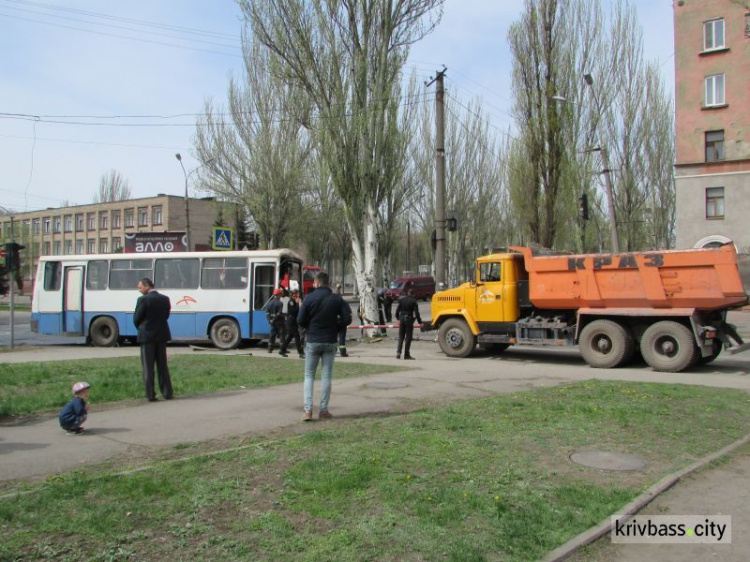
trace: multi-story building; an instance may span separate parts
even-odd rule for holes
[[[750,11],[734,0],[675,0],[674,5],[675,38],[676,160],[675,171],[677,203],[676,240],[677,248],[700,247],[733,241],[740,252],[750,254],[750,230],[747,223],[750,211]]]
[[[39,255],[64,255],[121,252],[124,246],[124,235],[145,232],[186,232],[186,200],[182,197],[161,194],[153,197],[65,207],[13,214],[13,237],[17,242],[26,246],[23,252],[23,276],[25,284],[33,277]],[[219,203],[212,198],[199,199],[190,198],[188,208],[192,249],[210,249],[212,230],[219,213]],[[11,240],[11,217],[3,214],[0,218],[0,240],[7,241]],[[234,211],[226,211],[222,214],[229,219],[234,217]]]

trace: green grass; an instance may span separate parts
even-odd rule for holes
[[[27,304],[14,304],[14,311],[19,311],[30,312],[31,306]],[[4,303],[0,305],[0,311],[10,311],[10,305]]]
[[[122,476],[82,470],[48,480],[28,494],[0,501],[0,559],[111,560],[139,559],[282,560],[446,560],[450,561],[535,560],[619,509],[648,486],[674,471],[746,434],[750,428],[750,399],[744,391],[673,385],[591,382],[464,402],[400,416],[316,423],[309,432],[241,449],[174,462],[156,462],[154,469]],[[635,453],[649,463],[644,471],[623,473],[592,470],[569,462],[571,452],[593,448]]]
[[[90,401],[97,404],[132,399],[142,399],[144,392],[139,357],[12,364],[0,364],[0,418],[60,408],[70,399],[72,383],[83,379],[92,385]],[[303,362],[292,358],[284,360],[252,356],[176,355],[168,359],[175,394],[181,396],[302,382]],[[336,362],[334,374],[337,379],[397,371],[404,368],[344,362]]]

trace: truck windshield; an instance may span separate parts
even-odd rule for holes
[[[390,289],[399,289],[403,287],[404,285],[404,283],[394,282],[390,284]]]

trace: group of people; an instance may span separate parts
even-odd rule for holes
[[[297,288],[288,293],[282,288],[274,289],[272,301],[266,306],[266,313],[271,327],[268,352],[272,354],[277,338],[280,343],[280,355],[286,357],[289,344],[294,340],[299,356],[305,359],[302,421],[313,420],[313,399],[314,381],[318,363],[322,363],[321,376],[322,388],[318,419],[323,420],[332,418],[328,408],[331,391],[334,358],[337,352],[346,358],[346,331],[352,320],[351,308],[341,295],[340,284],[335,292],[330,288],[328,273],[320,271],[315,277],[312,291],[303,301]],[[155,394],[154,381],[157,372],[160,393],[166,401],[174,397],[167,359],[166,346],[171,337],[168,321],[171,310],[170,298],[155,290],[153,282],[147,277],[138,282],[138,289],[141,294],[136,304],[133,320],[138,330],[137,340],[140,345],[142,373],[146,397],[149,402],[159,401]],[[84,432],[82,425],[87,419],[90,383],[78,382],[73,385],[74,398],[65,405],[59,416],[60,426],[69,434],[78,435]],[[405,359],[414,359],[410,354],[414,321],[421,323],[417,302],[410,292],[399,300],[395,315],[400,323],[397,356],[399,360],[403,349]]]

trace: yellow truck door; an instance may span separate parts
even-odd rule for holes
[[[488,328],[481,325],[483,324],[501,322],[505,322],[503,295],[502,264],[500,260],[478,262],[476,294],[476,318],[482,332]]]

